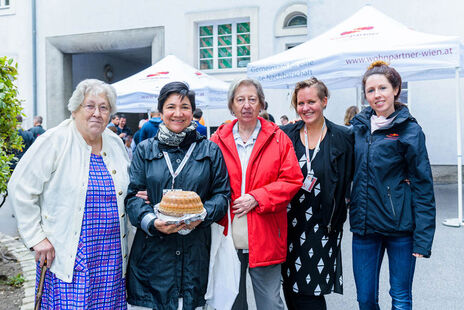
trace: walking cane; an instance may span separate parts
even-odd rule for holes
[[[41,272],[40,279],[37,291],[36,297],[34,310],[40,310],[41,308],[41,303],[43,291],[44,284],[45,278],[46,273],[48,269],[47,266],[47,262],[46,258],[43,265],[41,268]]]

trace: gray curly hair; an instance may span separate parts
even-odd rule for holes
[[[116,104],[116,91],[114,87],[104,82],[97,79],[85,79],[78,84],[71,97],[68,103],[68,111],[72,112],[76,111],[83,102],[85,97],[90,94],[93,95],[98,95],[105,94],[106,97],[110,106],[110,114],[115,114],[117,109]]]

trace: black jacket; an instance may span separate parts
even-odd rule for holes
[[[349,197],[349,193],[353,170],[353,139],[348,128],[337,125],[326,119],[327,135],[331,135],[329,147],[330,151],[328,157],[323,160],[328,160],[331,164],[326,166],[331,170],[325,173],[325,175],[330,175],[330,179],[321,180],[321,186],[327,190],[322,191],[321,206],[321,212],[322,216],[319,225],[325,228],[328,232],[333,231],[341,231],[347,216],[346,198]],[[289,136],[295,149],[297,141],[300,139],[300,130],[304,125],[303,120],[280,128]]]
[[[130,169],[130,183],[126,200],[126,209],[131,222],[137,229],[129,260],[127,279],[128,303],[156,309],[177,309],[178,298],[183,297],[183,308],[188,310],[205,304],[204,296],[207,284],[211,235],[210,224],[225,217],[230,195],[227,170],[219,147],[193,131],[184,140],[179,147],[170,147],[160,143],[156,138],[147,139],[138,144]],[[174,234],[166,235],[154,229],[153,236],[149,236],[140,228],[142,218],[149,212],[153,212],[153,205],[161,201],[163,189],[171,188],[171,177],[162,152],[167,150],[175,172],[193,140],[198,143],[182,172],[176,177],[175,187],[185,190],[195,191],[200,196],[208,214],[203,222],[187,235]],[[154,204],[146,204],[142,199],[135,197],[138,190],[148,190],[149,201]]]
[[[355,137],[355,172],[351,200],[350,217],[351,231],[356,234],[363,235],[376,233],[387,236],[413,235],[413,253],[418,253],[428,257],[431,253],[431,249],[435,228],[435,203],[431,170],[425,143],[425,136],[417,122],[410,114],[406,107],[400,107],[389,117],[395,117],[392,123],[386,127],[378,130],[371,134],[370,118],[374,112],[371,108],[365,109],[351,121]]]

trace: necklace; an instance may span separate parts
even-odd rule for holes
[[[250,131],[246,137],[245,135],[245,139],[243,133],[242,134],[239,129],[239,132],[241,138],[244,144],[245,143],[246,143],[251,136],[254,130]]]

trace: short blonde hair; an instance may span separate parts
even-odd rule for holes
[[[105,94],[106,97],[110,106],[110,114],[114,114],[117,110],[116,101],[117,96],[116,91],[114,87],[104,82],[97,79],[85,79],[78,84],[71,97],[68,103],[68,109],[71,113],[77,110],[84,100],[85,96],[90,95],[88,94],[95,95]]]
[[[300,90],[306,88],[312,87],[312,86],[316,87],[317,91],[318,98],[323,102],[324,98],[329,98],[330,95],[328,89],[325,84],[321,81],[314,77],[310,77],[312,78],[296,83],[294,91],[292,95],[291,103],[296,112],[298,103],[297,100],[297,95]]]

